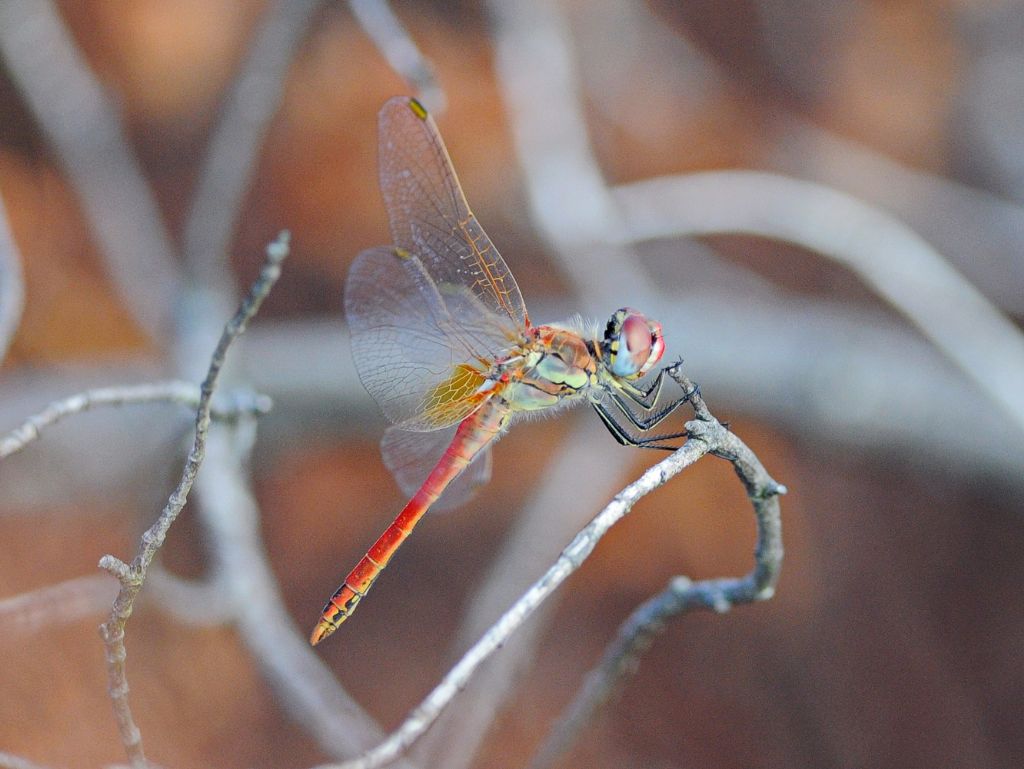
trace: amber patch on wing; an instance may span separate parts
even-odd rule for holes
[[[478,370],[467,364],[459,364],[455,368],[451,376],[436,386],[427,396],[424,411],[424,415],[429,421],[439,425],[449,424],[460,419],[472,411],[478,403],[473,397],[486,381],[486,377]]]

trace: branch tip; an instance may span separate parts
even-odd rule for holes
[[[102,556],[98,563],[98,567],[110,573],[123,583],[129,581],[131,576],[131,568],[124,562],[115,556],[109,554]]]

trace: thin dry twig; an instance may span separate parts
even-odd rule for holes
[[[119,406],[148,404],[160,402],[180,404],[195,409],[200,405],[201,393],[199,386],[188,382],[174,380],[163,382],[98,388],[79,393],[51,403],[40,412],[26,419],[22,425],[0,438],[0,459],[7,457],[23,449],[30,443],[39,438],[43,430],[71,415],[82,413],[101,406]],[[267,413],[273,405],[269,397],[261,395],[236,398],[233,403],[211,404],[210,413],[211,419],[219,421],[231,420],[247,414],[258,415]]]
[[[387,765],[405,752],[435,721],[456,695],[469,681],[478,667],[502,646],[555,589],[580,567],[607,531],[627,514],[642,497],[664,484],[709,452],[731,459],[740,444],[703,406],[699,418],[685,425],[691,437],[680,449],[643,473],[641,477],[623,490],[584,528],[574,538],[544,575],[529,588],[466,653],[426,698],[384,742],[355,759],[338,765],[325,765],[317,769],[371,769]],[[751,585],[752,600],[766,599],[772,594],[782,562],[781,527],[776,496],[786,489],[772,480],[761,492],[774,502],[761,507],[772,520],[764,524],[767,535],[758,546],[758,562]],[[673,370],[673,375],[688,392],[696,394],[693,384]],[[756,491],[748,487],[748,495]]]
[[[121,586],[108,619],[101,627],[101,635],[105,643],[110,693],[122,740],[131,764],[136,769],[145,769],[147,765],[142,745],[141,734],[133,719],[128,700],[128,686],[125,669],[125,627],[151,562],[164,540],[170,527],[183,508],[204,458],[206,441],[211,419],[211,401],[228,349],[254,316],[280,275],[282,263],[289,251],[289,234],[283,231],[267,248],[267,258],[259,276],[234,317],[228,322],[213,354],[207,375],[202,384],[200,401],[197,411],[194,443],[185,464],[180,480],[156,522],[142,535],[140,551],[130,565],[111,555],[102,557],[98,565],[117,577]]]
[[[753,507],[757,528],[754,568],[745,577],[710,579],[694,582],[684,576],[673,577],[665,590],[636,609],[622,626],[597,667],[588,674],[584,683],[531,763],[529,769],[547,769],[567,749],[620,682],[637,668],[641,656],[649,647],[668,619],[698,608],[724,613],[736,605],[764,600],[772,596],[781,570],[783,555],[779,495],[786,493],[786,488],[772,479],[754,453],[733,433],[723,430],[711,415],[698,392],[691,398],[698,421],[688,424],[691,439],[713,441],[710,453],[731,462],[746,490]],[[689,391],[693,387],[689,381],[673,372],[678,383]]]
[[[24,284],[21,268],[21,258],[11,230],[2,199],[0,197],[0,361],[3,360],[20,322],[24,301]]]
[[[158,343],[172,323],[181,280],[173,244],[165,228],[158,205],[124,133],[116,107],[83,58],[54,4],[40,0],[9,0],[0,4],[0,51],[9,72],[64,166],[108,263],[108,271],[124,304],[142,328]]]
[[[349,0],[350,9],[365,33],[373,42],[392,68],[416,90],[417,97],[436,115],[441,115],[446,105],[446,98],[436,78],[432,64],[421,52],[415,42],[385,0]]]
[[[127,306],[159,342],[170,327],[169,317],[187,321],[179,327],[174,352],[181,374],[200,376],[190,368],[204,358],[234,300],[233,280],[226,268],[226,251],[263,136],[279,102],[290,60],[319,3],[314,0],[299,3],[281,2],[270,8],[252,46],[213,136],[185,232],[186,264],[191,275],[186,291],[173,258],[175,250],[165,231],[156,205],[130,149],[113,102],[105,97],[52,5],[13,2],[0,7],[0,47],[21,77],[16,79],[64,161]],[[308,718],[310,711],[334,718],[340,709],[334,705],[347,697],[323,667],[312,672],[314,685],[282,673],[277,678],[278,687],[302,689],[313,695],[294,717],[302,724],[318,724],[322,718]],[[339,719],[334,723],[333,753],[351,730]],[[303,700],[302,696],[283,696],[284,704]],[[380,739],[378,729],[366,741]],[[329,731],[322,725],[315,730],[321,735]],[[171,312],[182,304],[184,311]]]

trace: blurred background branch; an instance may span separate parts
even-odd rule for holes
[[[55,7],[49,0],[14,0],[0,6],[0,56],[64,166],[108,264],[108,274],[135,319],[155,342],[171,327],[180,276],[172,246],[159,209],[118,120],[116,104],[90,70]]]
[[[406,29],[385,0],[349,0],[349,7],[364,32],[374,43],[393,70],[411,86],[414,93],[431,112],[438,116],[443,113],[446,105],[446,97],[436,78],[433,66],[424,56]]]
[[[4,458],[23,449],[26,445],[39,438],[42,431],[69,416],[87,411],[100,406],[120,406],[161,402],[170,402],[196,408],[200,405],[201,395],[199,386],[181,381],[166,382],[131,386],[93,389],[50,404],[42,411],[26,420],[23,425],[0,438],[0,458]],[[272,405],[266,396],[248,396],[236,398],[235,403],[222,406],[211,404],[211,419],[220,420],[237,418],[245,414],[258,415],[267,413]]]
[[[1024,430],[1024,334],[921,238],[901,223],[851,197],[819,185],[771,175],[737,171],[654,179],[622,188],[619,200],[626,208],[633,238],[648,239],[729,233],[745,233],[791,241],[836,260],[861,277],[865,283],[903,314]],[[983,345],[975,344],[978,339],[989,340]]]
[[[158,518],[142,535],[138,555],[128,564],[111,555],[103,555],[98,565],[120,580],[120,588],[113,602],[108,620],[99,627],[106,649],[109,691],[122,740],[129,760],[135,769],[145,769],[148,765],[144,754],[141,732],[135,722],[128,699],[129,688],[126,671],[125,629],[134,607],[135,600],[145,581],[149,567],[178,516],[184,508],[206,454],[206,444],[211,422],[212,397],[217,387],[228,350],[254,317],[281,274],[281,265],[289,253],[289,234],[283,231],[266,249],[266,261],[258,277],[236,312],[227,322],[211,357],[208,370],[200,388],[200,395],[196,413],[194,439],[179,480]]]
[[[20,321],[24,303],[24,285],[21,266],[21,259],[8,222],[2,199],[0,197],[0,362],[4,359],[5,355]]]

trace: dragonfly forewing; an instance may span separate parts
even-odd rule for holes
[[[469,208],[448,154],[434,121],[417,101],[408,97],[395,97],[385,104],[379,115],[380,148],[380,181],[395,244],[420,256],[427,270],[438,284],[462,285],[471,291],[488,311],[509,319],[516,326],[524,328],[529,325],[528,315],[518,286],[510,270]]]

